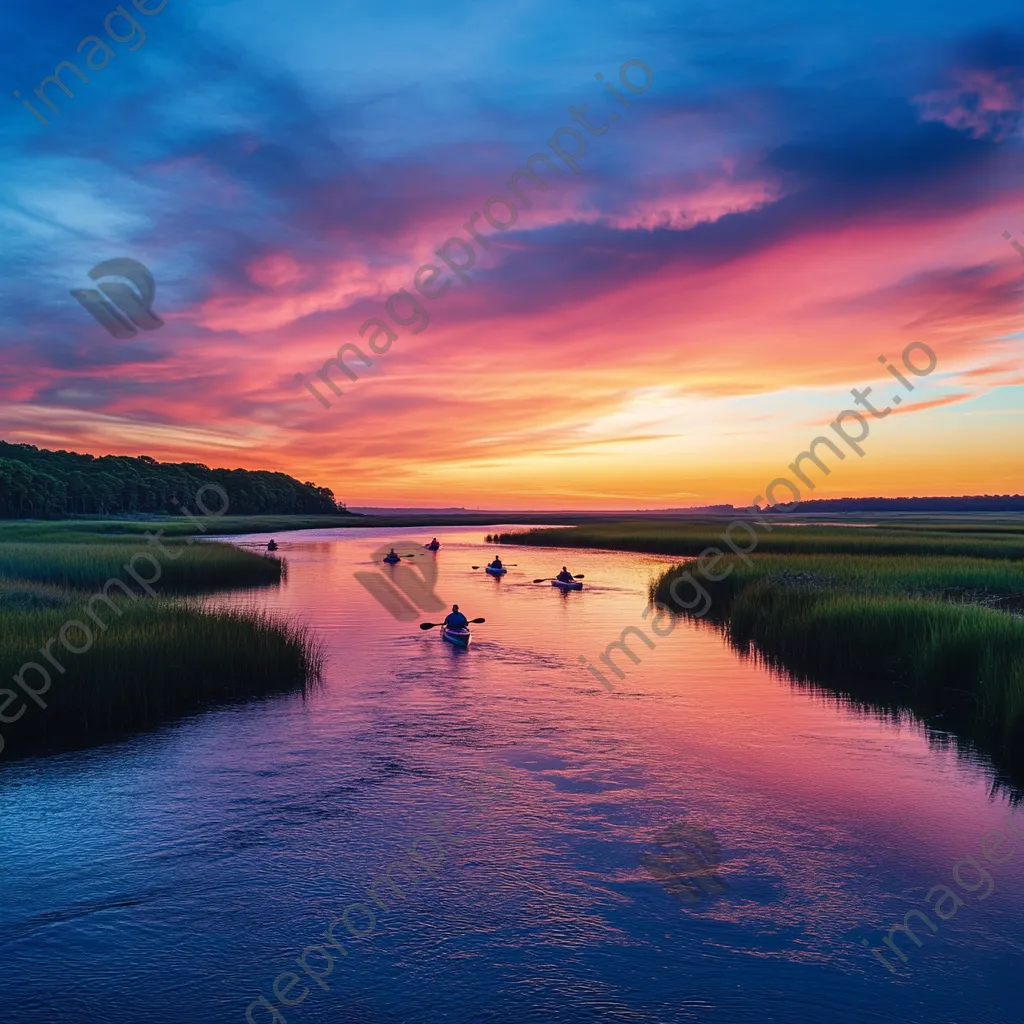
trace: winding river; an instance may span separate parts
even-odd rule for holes
[[[1016,816],[986,767],[932,740],[912,721],[894,722],[788,680],[735,653],[713,629],[681,620],[651,648],[631,640],[639,663],[614,655],[623,675],[608,691],[586,670],[629,625],[653,629],[643,617],[648,582],[671,560],[639,554],[505,547],[499,553],[516,566],[500,581],[472,569],[494,555],[481,529],[304,531],[277,535],[289,572],[281,589],[221,596],[220,603],[259,605],[304,619],[323,638],[327,658],[323,684],[311,692],[230,705],[100,749],[5,764],[0,770],[0,990],[7,1019],[17,1024],[180,1022],[382,1022],[522,1024],[528,1022],[1015,1022],[1022,1018],[1018,971],[1024,951],[1024,808]],[[353,575],[391,572],[369,558],[383,541],[417,552],[433,533],[443,542],[436,559],[438,595],[487,620],[465,652],[390,614]],[[715,863],[692,874],[664,874],[668,827],[702,838]],[[587,590],[567,594],[530,582],[563,566],[586,576]],[[915,938],[889,929],[916,908],[928,916],[909,918]],[[1016,845],[985,835],[1017,826]],[[378,879],[397,864],[390,889]]]

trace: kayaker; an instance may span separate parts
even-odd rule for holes
[[[504,568],[503,567],[499,556],[496,556],[491,564],[490,562],[489,568],[498,569]]]
[[[436,550],[439,546],[439,543],[436,537],[434,537],[428,546],[429,547]]]
[[[573,582],[574,576],[568,572],[566,566],[563,566],[561,572],[557,575],[556,579],[561,582]]]
[[[278,547],[275,540],[271,539],[268,544],[267,547],[269,551],[276,551]]]
[[[443,623],[444,627],[453,630],[461,631],[468,628],[468,620],[463,614],[459,612],[459,606],[455,603],[452,607],[452,612],[447,615]]]

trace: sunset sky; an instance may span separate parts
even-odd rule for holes
[[[872,422],[862,459],[851,453],[809,496],[1003,493],[1024,491],[1024,259],[1003,233],[1024,246],[1024,18],[1020,0],[696,3],[690,0],[368,4],[320,0],[171,0],[155,15],[124,6],[146,33],[145,43],[120,15],[104,33],[112,2],[9,0],[0,12],[6,46],[2,192],[3,253],[0,438],[48,447],[285,471],[330,487],[349,505],[458,505],[489,508],[648,508],[752,501],[852,400],[850,388],[872,386],[881,406],[902,390],[878,362],[918,340],[933,348],[939,364],[893,414]],[[68,293],[93,286],[87,271],[113,257],[130,257],[151,269],[162,328],[115,340]],[[512,196],[507,182],[533,153],[545,153],[562,172],[544,193],[526,180],[515,224],[503,231],[477,217],[476,262],[464,283],[433,255],[493,195]],[[401,288],[415,294],[431,321],[419,334],[391,322],[398,340],[377,355],[358,331]],[[302,386],[348,341],[373,357],[354,382],[332,373],[343,394],[325,408]],[[75,61],[90,81],[63,74],[75,98],[48,87],[57,115],[32,92],[63,60]],[[563,125],[586,139],[577,175],[547,144]],[[416,293],[413,275],[425,263],[440,264],[448,290],[433,300]],[[626,61],[643,62],[654,74],[649,89],[630,93],[619,78]],[[75,50],[88,35],[101,36],[115,54],[104,69],[95,43]],[[585,105],[599,136],[589,135],[567,109]],[[634,63],[627,76],[642,89],[647,75]],[[10,94],[33,101],[45,125]]]

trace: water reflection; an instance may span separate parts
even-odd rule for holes
[[[867,950],[935,885],[1010,809],[982,765],[930,746],[923,730],[802,689],[731,650],[716,631],[683,622],[640,657],[608,691],[587,670],[627,624],[644,625],[648,585],[670,559],[595,551],[503,548],[514,568],[500,580],[476,570],[493,553],[479,529],[348,531],[277,535],[288,579],[259,602],[308,621],[325,640],[324,686],[307,696],[280,696],[219,709],[106,748],[7,765],[0,776],[0,855],[7,866],[0,915],[0,981],[8,1014],[21,1024],[185,1019],[200,1024],[240,1021],[260,993],[290,1022],[365,1021],[751,1021],[976,1020],[1007,1023],[1020,1018],[1015,981],[1024,928],[1024,856],[1001,865],[992,897],[942,925],[942,935],[913,950],[912,968],[894,977]],[[427,540],[438,534],[436,594],[485,619],[467,653],[389,614],[353,575],[379,571],[372,552],[393,539]],[[442,864],[403,891],[382,910],[367,889],[423,837],[438,835],[438,817],[450,826]],[[373,931],[336,954],[326,992],[297,961],[354,902],[377,914]],[[500,767],[513,781],[506,797],[483,807],[466,785]],[[570,595],[531,580],[552,575],[568,560],[588,586]],[[707,853],[690,837],[673,845],[664,832],[681,824],[707,831],[721,849]],[[286,1009],[273,985],[292,971],[311,994]],[[643,864],[645,854],[674,874],[673,892]],[[277,987],[292,1000],[304,989],[285,977]],[[323,975],[327,961],[311,953],[306,962]],[[683,884],[702,898],[681,906]],[[217,599],[228,604],[253,601],[242,594]],[[253,1019],[275,1019],[260,1003]]]

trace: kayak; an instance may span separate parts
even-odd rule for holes
[[[428,544],[423,546],[429,550],[436,551],[440,548],[440,544]]]
[[[490,566],[486,566],[485,569],[486,572],[494,576],[499,576],[503,575],[507,573],[507,569],[503,567],[501,568],[497,568]]]
[[[583,590],[583,584],[578,581],[562,581],[555,579],[551,581],[553,586],[565,591],[572,590]]]
[[[400,561],[400,557],[396,555],[395,557],[389,556],[385,556],[382,561],[389,564],[395,564]]]
[[[441,638],[458,647],[468,648],[471,638],[471,633],[468,629],[456,630],[442,626],[441,631]]]

